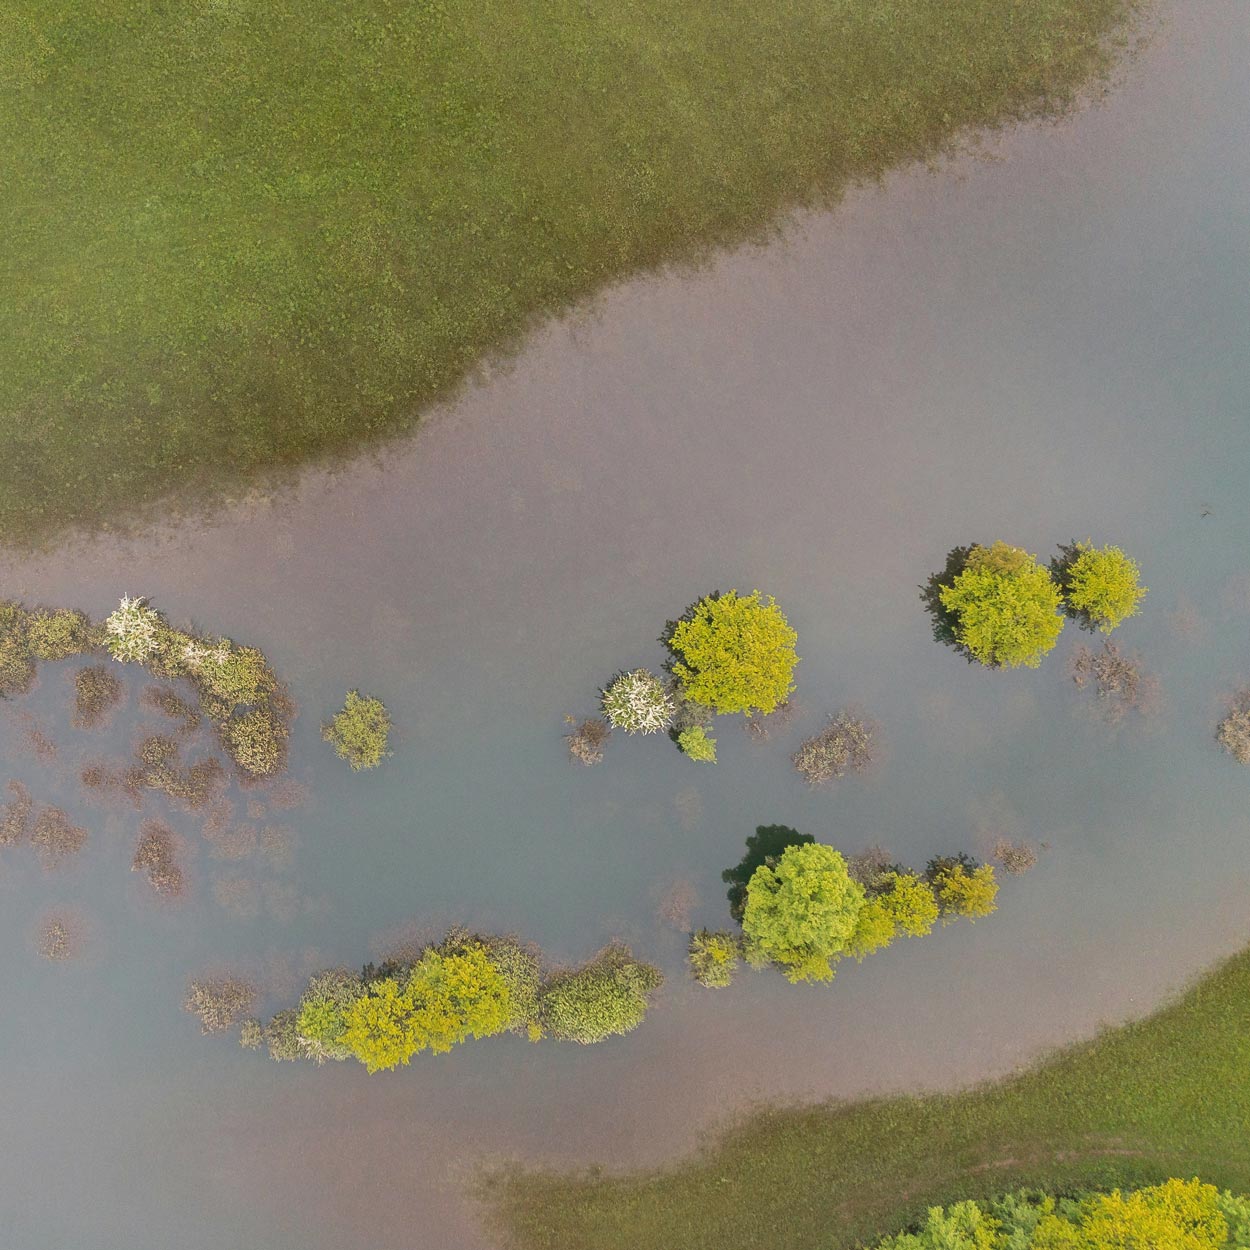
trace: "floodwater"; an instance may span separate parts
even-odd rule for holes
[[[129,865],[142,814],[84,802],[75,774],[85,758],[125,754],[141,720],[134,693],[109,732],[69,728],[67,665],[46,665],[38,689],[0,714],[7,773],[90,829],[77,860],[45,874],[28,847],[0,849],[0,968],[8,993],[0,1024],[0,1243],[6,1248],[467,1250],[485,1243],[463,1185],[483,1159],[625,1165],[671,1157],[748,1099],[945,1086],[1007,1071],[1043,1049],[1148,1008],[1250,935],[1250,780],[1212,742],[1224,698],[1250,675],[1250,98],[1250,12],[1240,0],[1167,8],[1162,30],[1105,103],[1059,125],[1021,129],[989,144],[995,158],[906,172],[705,271],[634,282],[608,294],[594,310],[540,332],[517,359],[385,456],[152,539],[104,540],[0,566],[4,594],[104,613],[121,593],[151,595],[170,615],[263,647],[300,702],[291,767],[308,798],[289,810],[236,807],[237,823],[290,829],[283,856],[227,858],[178,812],[189,896],[161,904]],[[671,974],[661,1001],[638,1033],[594,1048],[496,1038],[374,1078],[355,1066],[278,1065],[200,1031],[179,1005],[188,977],[223,968],[249,972],[284,1006],[310,967],[361,963],[399,935],[457,922],[521,934],[570,961],[618,935]],[[687,885],[695,925],[727,920],[721,875],[761,823],[790,823],[850,851],[878,841],[912,864],[962,848],[982,855],[999,832],[1050,844],[1033,874],[1004,883],[999,914],[843,967],[832,987],[798,988],[761,973],[715,994],[683,980],[681,935],[657,914],[667,893]],[[1164,702],[1151,723],[1107,731],[1064,675],[1075,629],[1037,672],[983,673],[933,642],[915,590],[955,544],[1001,537],[1040,553],[1084,536],[1118,543],[1139,557],[1151,593],[1121,638],[1160,679]],[[600,768],[571,766],[561,744],[565,714],[591,714],[598,685],[622,667],[659,664],[663,622],[715,587],[775,593],[800,635],[798,715],[765,744],[725,723],[715,768],[686,762],[664,740],[613,738]],[[809,793],[787,763],[795,742],[847,704],[862,705],[883,725],[890,752],[876,774]],[[374,775],[351,776],[319,739],[318,724],[353,686],[383,696],[398,723],[393,757]],[[61,966],[39,959],[32,934],[50,909],[73,912],[86,932],[82,956]],[[33,749],[32,726],[59,745],[51,762]]]

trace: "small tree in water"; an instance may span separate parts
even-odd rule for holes
[[[356,689],[347,693],[344,707],[330,722],[322,726],[322,738],[333,745],[339,757],[347,761],[354,771],[377,767],[388,753],[387,747],[391,721],[385,705],[378,698],[362,696]]]
[[[873,761],[875,732],[868,722],[844,712],[832,718],[821,732],[805,740],[791,758],[797,771],[814,787],[851,772],[864,771]]]
[[[1060,548],[1060,556],[1051,561],[1051,571],[1060,589],[1068,615],[1077,621],[1082,629],[1109,633],[1125,620],[1137,613],[1139,603],[1148,591],[1139,585],[1140,573],[1138,565],[1119,548],[1112,546],[1097,548],[1090,543],[1074,541]]]
[[[935,616],[935,637],[948,638],[971,659],[991,668],[1037,667],[1042,657],[1054,647],[1063,628],[1060,592],[1047,571],[1025,550],[997,541],[989,548],[977,545],[953,551],[943,574],[936,576],[922,594]]]

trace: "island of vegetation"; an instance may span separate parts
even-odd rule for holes
[[[730,985],[740,957],[755,969],[775,965],[792,983],[832,981],[838,960],[848,955],[858,961],[888,946],[899,934],[911,937],[928,935],[940,918],[943,925],[959,918],[979,919],[995,912],[998,885],[991,865],[980,865],[966,854],[932,859],[922,876],[890,861],[884,854],[866,854],[849,863],[839,851],[785,825],[761,826],[748,838],[742,862],[724,873],[732,914],[741,926],[741,937],[725,931],[700,930],[691,936],[689,959],[694,978],[706,987],[719,988]]]
[[[333,745],[337,754],[349,764],[353,771],[376,768],[389,753],[387,749],[391,724],[389,713],[380,699],[370,696],[362,696],[356,689],[347,693],[344,708],[322,727],[322,738]]]
[[[398,958],[367,966],[359,973],[334,968],[314,975],[296,1007],[280,1011],[265,1025],[241,1018],[250,1002],[235,979],[195,982],[185,1006],[200,1017],[207,1033],[241,1024],[240,1043],[249,1048],[264,1043],[275,1060],[308,1059],[318,1063],[356,1059],[371,1073],[407,1064],[420,1052],[444,1053],[463,1041],[510,1032],[538,1041],[545,1037],[591,1045],[631,1031],[642,1022],[653,995],[664,979],[658,969],[635,958],[625,944],[611,943],[581,967],[545,970],[540,952],[510,936],[482,935],[457,928],[410,958]]]
[[[1078,1230],[1056,1244],[1067,1250],[1209,1249],[1210,1240],[1149,1240],[1164,1223],[1143,1224],[1144,1239],[1085,1240],[1120,1212],[1153,1206],[1198,1214],[1188,1234],[1195,1239],[1219,1235],[1212,1204],[1232,1229],[1244,1228],[1244,1206],[1202,1189],[1149,1192],[1170,1178],[1201,1176],[1218,1189],[1250,1194],[1250,1081],[1250,949],[1227,961],[1160,1012],[1069,1048],[1015,1076],[955,1093],[879,1097],[860,1102],[758,1108],[682,1164],[629,1175],[505,1169],[483,1179],[494,1223],[514,1250],[672,1250],[720,1250],[728,1244],[739,1250],[858,1250],[900,1230],[924,1230],[930,1208],[944,1207],[946,1219],[960,1202],[973,1201],[993,1217],[998,1196],[1026,1187],[1056,1196],[1056,1212]],[[1116,1189],[1147,1191],[1146,1196],[1088,1200],[1081,1195]],[[998,1242],[938,1241],[935,1245],[997,1249]],[[1245,1238],[1213,1242],[1218,1247],[1245,1245]],[[905,1241],[889,1250],[915,1250]]]

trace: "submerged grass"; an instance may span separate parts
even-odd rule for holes
[[[959,1093],[761,1110],[746,1117],[697,1156],[670,1169],[619,1176],[510,1171],[490,1176],[485,1191],[491,1216],[515,1250],[672,1250],[801,1250],[846,1250],[908,1225],[932,1205],[1032,1185],[1055,1191],[1142,1185],[1193,1175],[1243,1193],[1250,1184],[1250,950],[1226,962],[1160,1013],[1066,1050],[1019,1076]]]
[[[232,0],[170,5],[156,0],[10,0],[0,8],[0,434],[0,541],[43,541],[67,526],[122,525],[174,492],[181,507],[245,483],[259,470],[349,448],[412,426],[424,405],[452,389],[484,355],[507,346],[536,317],[562,309],[623,275],[759,234],[783,209],[833,199],[851,182],[942,150],[964,130],[1062,110],[1109,68],[1139,0],[729,0],[626,0],[606,5],[573,0],[310,0],[294,9]]]

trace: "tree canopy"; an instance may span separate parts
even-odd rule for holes
[[[974,546],[969,549],[961,570],[938,593],[942,608],[952,616],[955,644],[972,658],[989,667],[1036,667],[1057,641],[1063,626],[1060,591],[1047,571],[1025,550],[997,541],[990,547]]]
[[[1059,586],[1068,614],[1079,622],[1083,628],[1109,633],[1138,611],[1140,601],[1148,591],[1140,585],[1139,566],[1119,548],[1114,546],[1094,547],[1091,543],[1075,541],[1060,548],[1061,556],[1052,561],[1052,571]]]
[[[724,594],[707,595],[692,607],[683,619],[673,624],[666,640],[675,658],[671,670],[681,683],[685,697],[718,713],[772,713],[793,691],[792,674],[798,658],[795,652],[796,634],[771,596],[764,600],[757,590],[742,598],[733,590]]]
[[[748,884],[742,924],[749,957],[779,964],[791,981],[828,980],[833,974],[830,960],[846,950],[855,931],[858,916],[865,903],[865,890],[850,877],[844,857],[831,846],[813,843],[788,847],[773,866],[765,864],[756,869]]]
[[[630,1032],[642,1022],[652,994],[664,980],[659,970],[634,958],[627,947],[614,943],[581,968],[555,977],[544,990],[540,1004],[542,1023],[556,1039],[589,1044],[600,1042],[610,1036]]]

